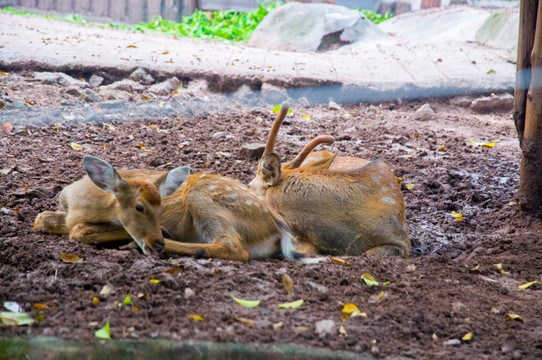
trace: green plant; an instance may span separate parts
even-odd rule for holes
[[[390,13],[386,12],[385,14],[376,13],[375,11],[362,9],[356,7],[355,10],[361,11],[363,15],[369,20],[375,24],[378,24],[393,17],[394,15]]]

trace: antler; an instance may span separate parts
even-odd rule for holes
[[[281,105],[279,112],[274,122],[270,131],[264,152],[262,156],[263,157],[272,152],[274,148],[275,143],[278,132],[283,121],[286,116],[289,109],[289,103],[285,100]]]
[[[327,135],[320,135],[315,138],[306,145],[302,150],[290,163],[290,169],[294,169],[299,167],[310,153],[311,153],[314,148],[320,144],[326,144],[330,145],[334,143],[334,137]]]

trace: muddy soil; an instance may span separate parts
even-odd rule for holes
[[[100,157],[119,167],[168,169],[189,164],[194,172],[217,173],[248,182],[254,175],[257,160],[244,158],[239,151],[245,143],[264,142],[274,117],[268,105],[252,111],[240,104],[227,113],[187,116],[152,117],[113,123],[77,122],[0,129],[0,302],[14,301],[39,322],[26,326],[0,326],[0,336],[53,336],[96,343],[95,331],[109,322],[113,339],[162,339],[274,344],[287,343],[372,354],[377,357],[509,359],[542,359],[542,284],[519,290],[518,286],[542,278],[542,249],[540,221],[518,215],[515,201],[520,155],[510,113],[480,115],[458,105],[458,99],[428,101],[436,114],[431,120],[415,120],[413,114],[424,102],[346,105],[334,111],[325,104],[306,108],[294,103],[293,112],[282,127],[276,149],[283,159],[291,159],[315,134],[329,134],[337,138],[334,147],[342,154],[386,161],[401,181],[413,249],[411,258],[343,257],[350,265],[340,265],[330,261],[310,266],[278,258],[241,263],[214,259],[197,259],[172,256],[148,257],[133,249],[98,248],[71,241],[67,237],[32,232],[32,222],[39,212],[55,209],[56,194],[67,184],[83,176],[82,157],[88,154]],[[353,303],[366,315],[341,320],[341,310],[346,303]],[[294,280],[294,295],[287,295],[281,280],[285,273]],[[262,301],[258,307],[246,308],[236,303],[231,297]],[[277,304],[301,299],[305,302],[297,309],[280,309]],[[370,272],[381,284],[369,287],[360,276]],[[60,254],[73,254],[85,259],[78,263],[65,263]],[[474,146],[470,141],[496,144],[492,147]],[[452,215],[452,211],[462,213],[462,222]],[[112,289],[108,295],[100,294],[106,285]],[[195,321],[190,314],[200,315],[205,321]],[[130,295],[132,305],[120,305]],[[82,150],[71,148],[71,142],[80,145]],[[61,114],[65,109],[51,101]]]

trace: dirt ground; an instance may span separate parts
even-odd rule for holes
[[[55,196],[63,187],[83,175],[82,158],[86,155],[98,156],[119,167],[168,169],[188,164],[192,171],[225,174],[247,183],[254,175],[257,160],[244,158],[238,150],[246,143],[264,142],[274,116],[267,105],[255,111],[238,106],[226,114],[152,118],[108,124],[94,122],[52,125],[0,128],[0,302],[15,301],[38,322],[28,326],[0,326],[0,336],[50,336],[96,342],[95,331],[110,322],[112,339],[163,339],[276,344],[289,343],[372,354],[378,357],[508,359],[542,359],[542,287],[540,283],[523,290],[517,286],[542,278],[541,221],[518,215],[513,196],[517,187],[520,155],[510,113],[480,115],[458,104],[457,98],[428,101],[436,114],[430,121],[415,120],[412,115],[424,102],[346,105],[336,111],[323,104],[306,108],[293,102],[293,113],[282,127],[276,150],[285,159],[291,159],[315,134],[328,134],[337,138],[334,147],[342,154],[386,161],[401,181],[413,249],[411,258],[343,257],[350,266],[330,262],[310,266],[280,259],[243,262],[172,257],[146,257],[136,250],[94,247],[70,241],[66,237],[32,232],[32,223],[38,212],[55,209]],[[354,303],[365,315],[341,320],[341,310],[346,303]],[[294,295],[287,295],[281,280],[285,273],[294,280]],[[237,304],[231,297],[262,301],[258,307],[248,308]],[[301,299],[305,302],[297,309],[280,309],[277,304]],[[360,276],[370,272],[383,285],[368,286]],[[60,254],[73,254],[85,259],[78,263],[65,263]],[[47,100],[61,112],[60,99],[53,90]],[[496,144],[492,147],[472,146],[471,141]],[[37,96],[30,87],[20,98]],[[451,211],[462,212],[462,221],[456,220]],[[112,290],[108,295],[100,294],[107,284]],[[119,306],[129,295],[133,304]],[[195,321],[189,314],[200,315],[205,321]],[[70,147],[71,142],[82,146],[82,151]],[[471,332],[471,340],[462,338]]]

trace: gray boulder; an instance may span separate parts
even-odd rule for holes
[[[279,50],[306,52],[335,48],[339,46],[363,40],[365,41],[385,38],[389,36],[378,28],[370,21],[365,18],[361,12],[341,6],[326,4],[306,4],[294,2],[274,9],[267,15],[254,31],[249,42],[249,46]]]

